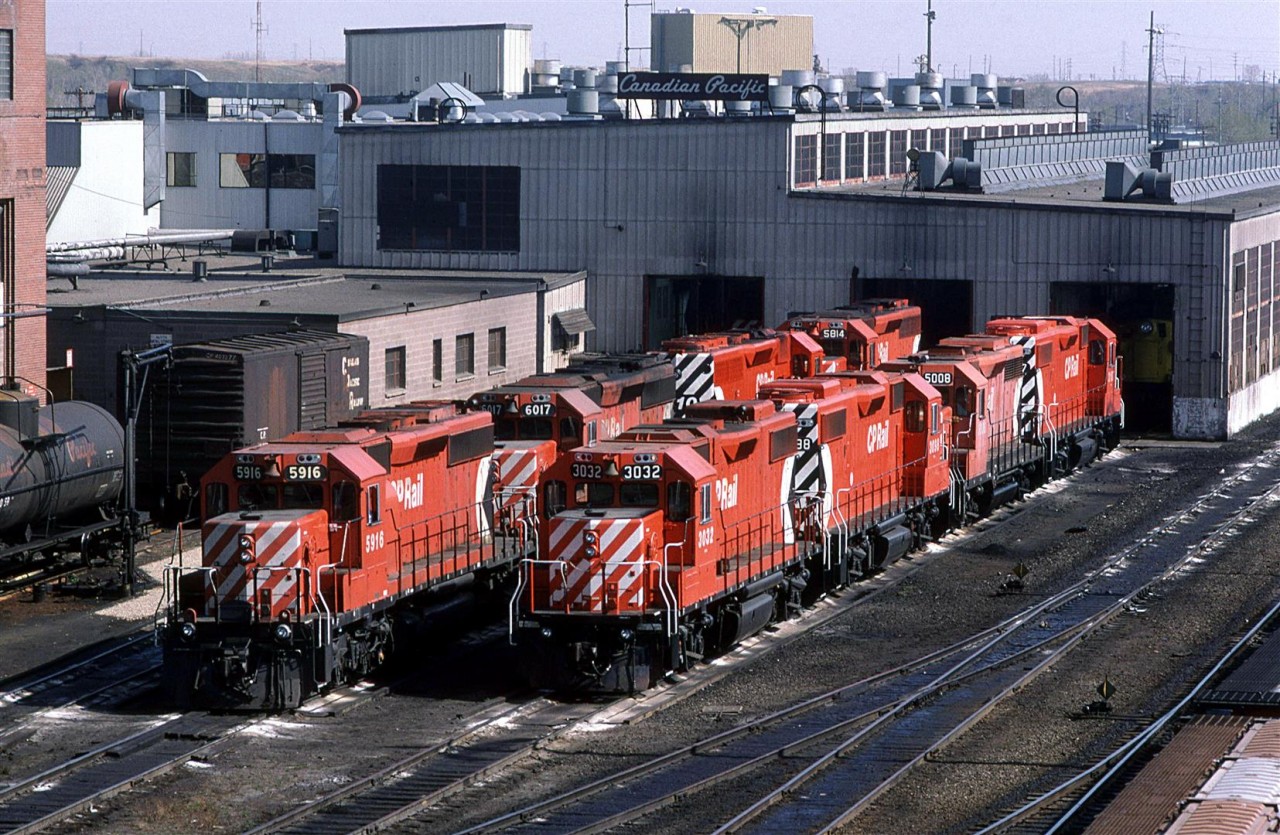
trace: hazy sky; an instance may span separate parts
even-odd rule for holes
[[[982,71],[987,61],[991,72],[1012,75],[1048,74],[1063,78],[1067,60],[1073,78],[1145,77],[1149,12],[1164,30],[1164,70],[1167,76],[1200,80],[1236,78],[1251,64],[1269,75],[1280,69],[1280,1],[1247,0],[935,0],[934,64],[947,75]],[[342,58],[344,28],[498,22],[533,24],[534,57],[558,58],[568,63],[597,65],[623,57],[624,0],[435,0],[263,0],[265,58]],[[47,48],[54,53],[137,55],[141,47],[148,55],[182,57],[253,56],[254,0],[47,0]],[[747,0],[735,3],[683,1],[657,4],[659,11],[686,4],[699,12],[743,12],[762,4],[773,14],[805,14],[814,16],[815,48],[827,69],[879,69],[894,74],[911,72],[913,58],[925,51],[925,0]],[[632,7],[632,46],[648,45],[647,16]]]

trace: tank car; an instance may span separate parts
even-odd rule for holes
[[[133,540],[145,536],[146,519],[127,512],[121,502],[124,485],[125,452],[123,428],[108,411],[90,403],[71,401],[41,406],[35,398],[14,390],[0,391],[0,558],[10,561],[51,563],[53,559],[71,554],[82,560],[105,556],[125,542],[127,532]]]
[[[176,703],[226,708],[277,709],[298,706],[310,695],[331,684],[366,674],[381,662],[399,634],[419,624],[460,589],[484,590],[498,583],[515,561],[532,553],[532,543],[516,538],[494,538],[490,483],[494,424],[488,412],[460,413],[453,403],[420,403],[368,411],[334,429],[300,432],[227,455],[203,480],[203,555],[200,567],[173,569],[168,580],[171,604],[164,632],[166,679]]]
[[[815,339],[828,357],[844,357],[850,370],[870,370],[883,363],[915,353],[920,349],[921,323],[921,310],[906,299],[875,298],[825,311],[792,312],[778,330],[805,333]]]

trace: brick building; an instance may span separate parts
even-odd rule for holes
[[[37,394],[45,385],[45,318],[39,313],[45,303],[45,0],[0,0],[0,304],[5,312],[0,324],[0,365],[5,379],[23,378],[24,387]]]
[[[0,368],[5,379],[19,377],[33,394],[42,390],[45,382],[45,320],[40,313],[45,302],[45,239],[46,217],[45,192],[45,0],[0,0],[0,300],[5,318],[0,319]]]

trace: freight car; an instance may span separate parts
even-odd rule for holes
[[[227,453],[251,444],[285,436],[291,432],[333,426],[368,407],[368,341],[361,336],[302,330],[248,335],[173,347],[171,362],[158,369],[138,418],[138,495],[169,522],[188,518],[194,509],[198,479]]]
[[[122,506],[125,481],[124,429],[107,411],[93,404],[71,401],[41,406],[34,397],[12,390],[0,391],[0,562],[47,569],[69,559],[81,562],[108,557],[146,536],[148,520]]]
[[[540,556],[524,559],[512,608],[511,632],[535,684],[620,691],[639,689],[794,612],[806,595],[835,588],[1062,472],[1086,464],[1117,441],[1123,418],[1115,335],[1099,322],[1066,316],[993,320],[986,334],[944,340],[938,348],[871,373],[844,373],[808,380],[783,380],[761,388],[762,401],[695,405],[687,420],[637,428],[608,444],[561,459],[555,473],[572,503],[543,526]],[[787,421],[795,443],[790,447],[767,419]]]

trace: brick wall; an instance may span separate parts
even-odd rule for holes
[[[0,29],[13,29],[13,100],[0,100],[0,203],[13,213],[11,241],[0,240],[0,249],[13,249],[0,255],[11,274],[4,276],[13,283],[3,289],[2,307],[5,313],[38,310],[45,302],[46,276],[44,250],[46,222],[45,191],[45,0],[0,0]],[[45,382],[45,319],[40,316],[0,321],[0,368],[5,376],[13,374],[30,381],[28,389],[39,394]]]

